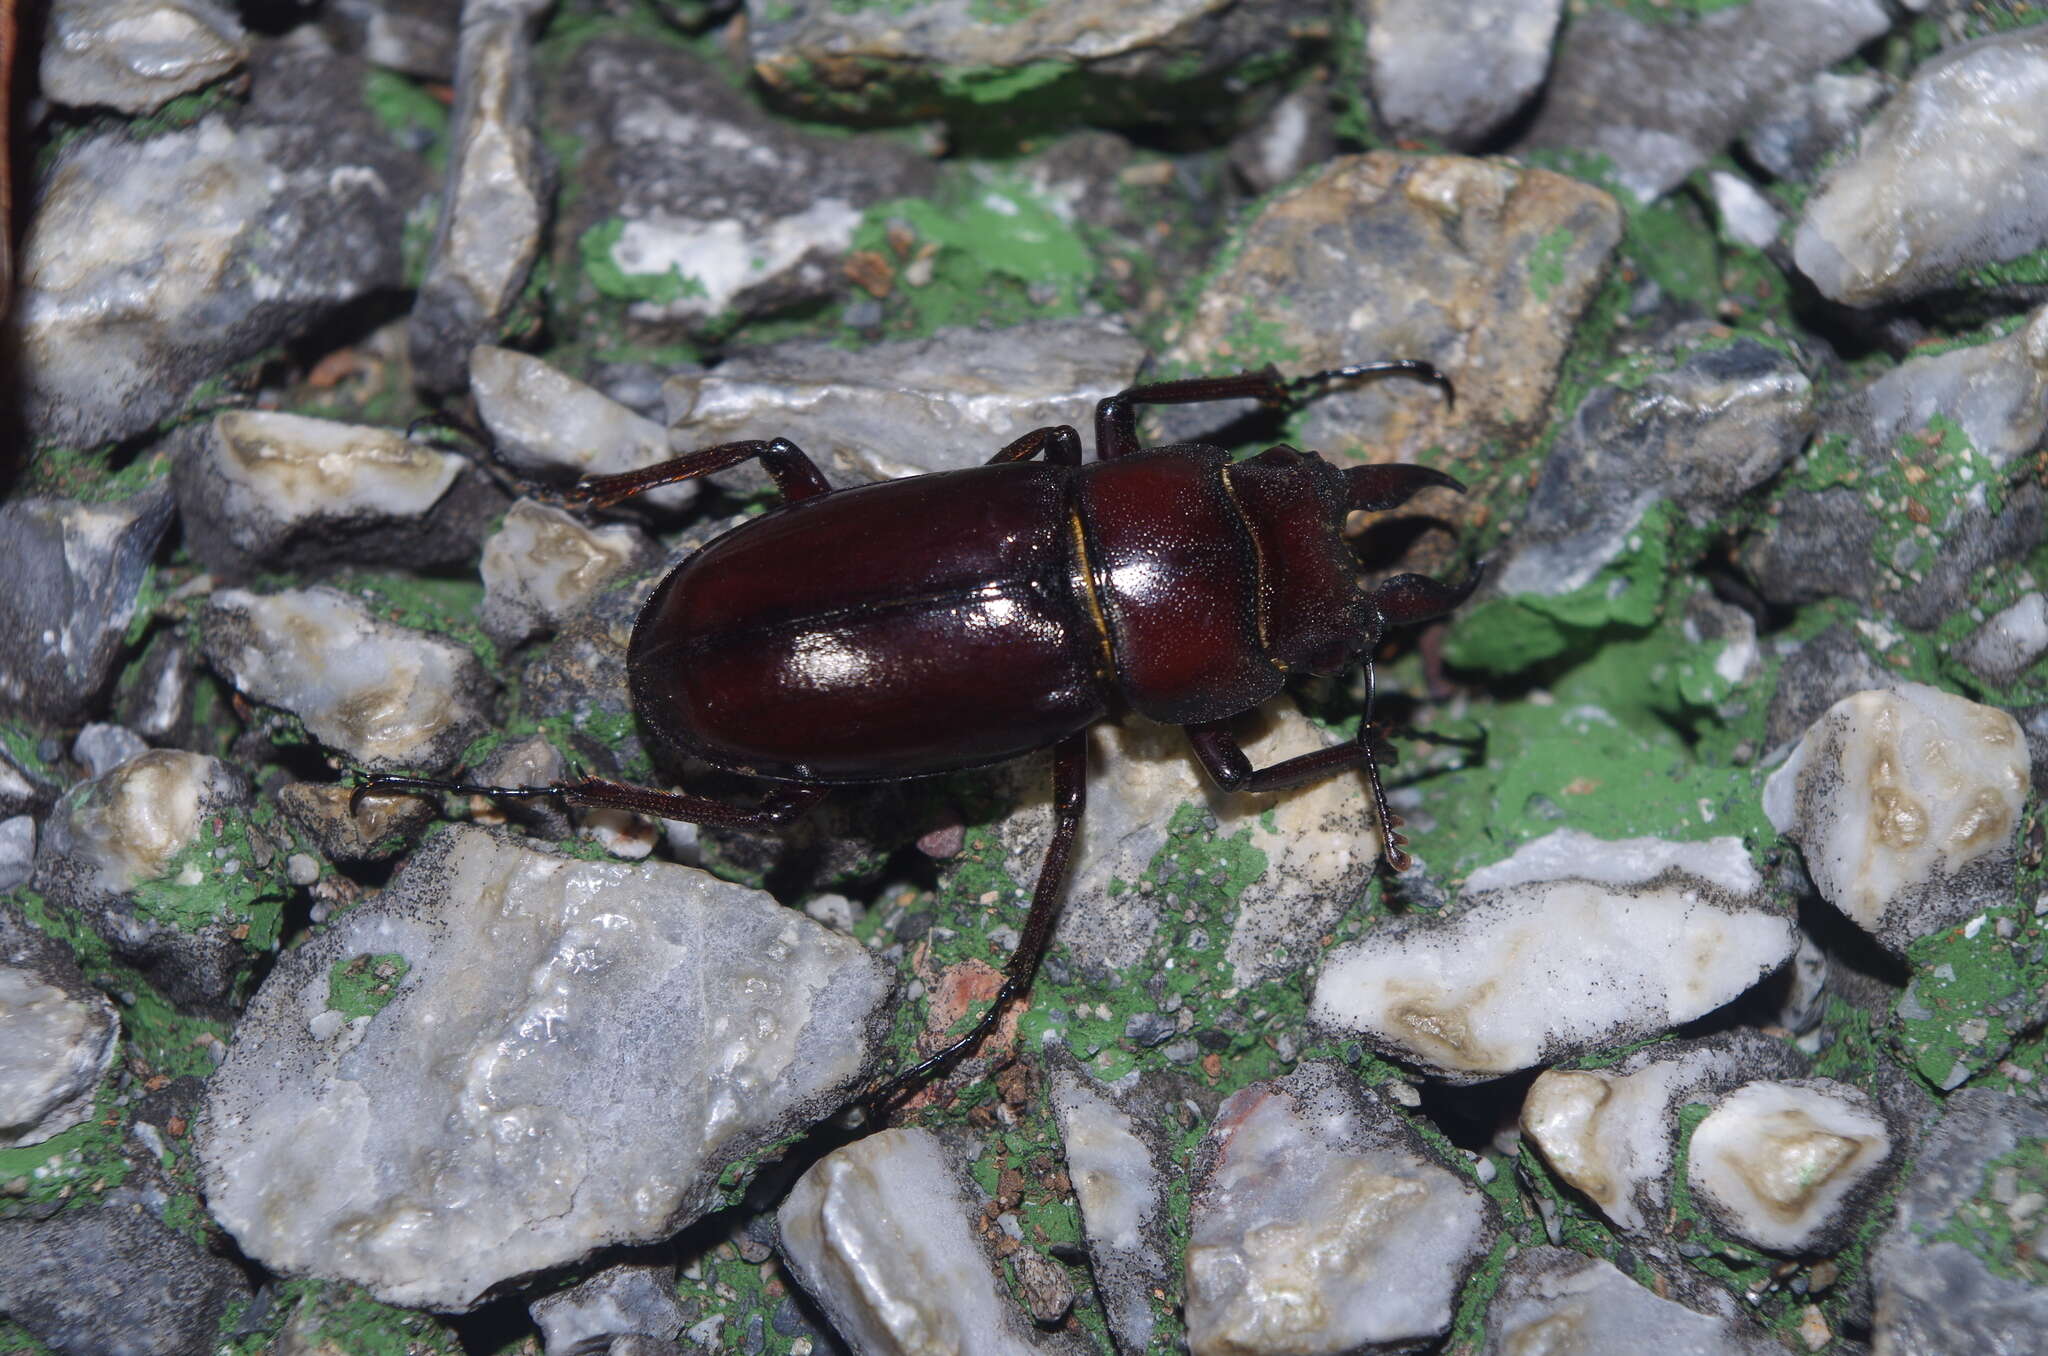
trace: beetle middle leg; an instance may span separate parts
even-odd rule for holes
[[[997,1026],[1006,1010],[1029,990],[1049,945],[1061,910],[1062,891],[1085,805],[1087,754],[1085,730],[1068,736],[1054,746],[1053,769],[1054,831],[1034,889],[1032,901],[1019,941],[1003,973],[1003,982],[991,1003],[970,1030],[860,1099],[861,1104],[877,1111],[885,1110],[905,1092],[913,1090],[969,1052]]]
[[[1070,425],[1040,427],[1026,433],[993,455],[987,464],[993,465],[1030,460],[1042,450],[1048,463],[1065,466],[1080,466],[1082,459],[1082,448],[1078,434]]]
[[[1192,378],[1152,383],[1131,387],[1098,403],[1096,413],[1096,446],[1098,459],[1109,460],[1140,450],[1135,413],[1140,405],[1194,404],[1237,399],[1254,399],[1270,404],[1286,404],[1304,387],[1348,378],[1391,373],[1414,375],[1435,384],[1445,392],[1447,403],[1455,398],[1449,378],[1432,364],[1416,359],[1390,359],[1323,370],[1296,378],[1283,378],[1274,366],[1229,376]]]

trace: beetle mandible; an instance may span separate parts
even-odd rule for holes
[[[671,750],[771,783],[758,808],[585,777],[538,787],[499,787],[393,775],[371,776],[354,793],[449,791],[497,797],[558,796],[570,803],[742,830],[784,826],[834,788],[982,768],[1043,747],[1053,749],[1055,827],[1024,926],[995,999],[970,1030],[886,1085],[910,1088],[973,1047],[1029,987],[1050,941],[1085,798],[1086,729],[1119,708],[1183,727],[1202,768],[1225,791],[1275,792],[1357,766],[1366,771],[1389,868],[1409,865],[1376,768],[1389,753],[1371,719],[1372,653],[1388,628],[1442,617],[1472,593],[1478,570],[1459,586],[1405,573],[1369,589],[1342,533],[1348,511],[1394,509],[1426,486],[1465,487],[1446,473],[1408,463],[1337,468],[1317,454],[1279,445],[1243,461],[1202,442],[1141,448],[1135,428],[1138,407],[1251,398],[1278,404],[1313,384],[1392,372],[1422,377],[1452,396],[1449,379],[1427,362],[1395,358],[1282,379],[1275,369],[1132,386],[1096,405],[1096,461],[1084,465],[1078,433],[1067,424],[1030,430],[979,467],[835,490],[800,448],[784,438],[719,444],[638,471],[580,481],[572,495],[595,508],[758,459],[786,502],[716,538],[675,568],[651,593],[629,638],[627,669],[634,711]],[[1339,674],[1357,665],[1367,677],[1368,711],[1355,740],[1253,769],[1229,722],[1279,692],[1293,673]]]

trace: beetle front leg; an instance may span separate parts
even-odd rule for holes
[[[1382,856],[1393,871],[1405,871],[1411,862],[1399,829],[1402,820],[1388,808],[1378,770],[1381,761],[1390,766],[1398,762],[1397,750],[1380,739],[1368,715],[1355,740],[1299,755],[1255,770],[1225,720],[1184,727],[1196,757],[1212,780],[1225,792],[1269,793],[1293,788],[1354,767],[1364,767],[1382,834]]]
[[[1064,738],[1054,749],[1053,784],[1054,832],[1034,890],[1032,902],[1018,943],[1004,971],[1004,981],[990,1005],[968,1032],[859,1100],[861,1105],[879,1113],[969,1052],[996,1027],[1008,1007],[1028,992],[1050,943],[1061,909],[1062,891],[1085,805],[1087,753],[1085,730]]]
[[[819,469],[797,445],[781,437],[770,440],[751,440],[715,445],[631,472],[582,479],[573,489],[576,496],[592,507],[605,508],[653,489],[721,471],[748,460],[758,459],[786,500],[795,501],[829,493],[832,488]]]
[[[991,465],[1030,460],[1043,449],[1047,463],[1066,466],[1079,466],[1082,459],[1082,449],[1078,433],[1070,425],[1040,427],[1028,432],[993,455],[987,464]]]
[[[1432,364],[1416,359],[1390,359],[1329,369],[1294,378],[1283,378],[1271,364],[1263,369],[1228,376],[1182,379],[1134,386],[1098,403],[1096,414],[1097,459],[1108,460],[1140,450],[1135,425],[1137,406],[1204,403],[1237,399],[1253,399],[1273,405],[1290,402],[1303,387],[1342,379],[1390,373],[1413,374],[1438,386],[1445,392],[1447,403],[1455,399],[1450,379]]]

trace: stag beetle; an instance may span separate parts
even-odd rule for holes
[[[1388,628],[1442,617],[1471,594],[1479,572],[1457,586],[1406,573],[1368,589],[1342,534],[1347,511],[1394,509],[1426,486],[1465,488],[1448,474],[1410,464],[1339,467],[1283,444],[1242,461],[1201,442],[1142,449],[1135,430],[1137,407],[1250,398],[1280,404],[1308,385],[1394,371],[1423,377],[1453,396],[1448,378],[1428,363],[1396,358],[1283,380],[1275,370],[1136,385],[1097,404],[1095,463],[1084,465],[1079,434],[1066,424],[1028,431],[979,467],[835,490],[799,447],[782,438],[715,445],[639,471],[579,481],[574,497],[596,508],[758,458],[786,502],[713,540],[670,573],[649,597],[630,637],[627,669],[633,707],[649,729],[674,750],[772,784],[758,808],[584,777],[540,787],[496,787],[394,775],[371,776],[354,794],[445,790],[503,798],[539,796],[715,826],[765,830],[786,824],[834,788],[978,768],[1045,747],[1053,749],[1055,828],[1022,932],[995,1000],[969,1031],[888,1084],[911,1087],[974,1046],[1029,986],[1047,948],[1084,804],[1086,729],[1118,708],[1184,727],[1199,763],[1225,791],[1275,792],[1359,765],[1367,772],[1389,868],[1409,865],[1376,768],[1391,752],[1368,715],[1355,740],[1254,770],[1229,722],[1279,692],[1291,674],[1364,670],[1370,694],[1373,651]]]

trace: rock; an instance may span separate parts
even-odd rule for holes
[[[1404,1350],[1448,1331],[1461,1285],[1492,1245],[1493,1211],[1474,1183],[1436,1162],[1420,1135],[1336,1064],[1317,1061],[1273,1082],[1250,1085],[1226,1101],[1197,1155],[1195,1195],[1188,1222],[1186,1313],[1189,1346],[1195,1355]]]
[[[365,796],[358,811],[350,811],[353,787],[344,783],[289,782],[277,791],[279,808],[288,821],[311,839],[325,857],[339,864],[380,861],[406,851],[438,814],[435,803],[415,795]]]
[[[115,694],[114,714],[121,724],[157,746],[186,747],[192,742],[194,683],[198,670],[197,659],[179,631],[165,629],[151,638],[139,658],[123,674]]]
[[[82,728],[73,743],[72,758],[86,768],[89,776],[98,778],[149,749],[148,743],[138,735],[118,725],[92,722]]]
[[[459,8],[441,0],[331,0],[318,17],[326,31],[334,37],[336,48],[359,56],[372,65],[436,81],[452,81],[455,75]]]
[[[2031,782],[2026,741],[2011,715],[1920,684],[1908,683],[1891,692],[1867,691],[1841,700],[1808,730],[1792,754],[1764,785],[1763,806],[1775,829],[1799,843],[1810,875],[1823,897],[1889,949],[1902,953],[1911,941],[1966,918],[2011,893],[2015,831]]]
[[[1760,1079],[1794,1077],[1805,1071],[1785,1045],[1753,1031],[1739,1030],[1697,1040],[1661,1043],[1633,1053],[1611,1068],[1548,1069],[1531,1083],[1520,1113],[1520,1127],[1558,1177],[1587,1197],[1615,1225],[1629,1234],[1655,1237],[1665,1229],[1680,1107]]]
[[[124,500],[100,504],[41,498],[16,498],[0,506],[0,557],[8,561],[10,587],[0,591],[0,712],[68,724],[89,712],[112,677],[156,547],[171,520],[174,506],[168,487],[159,484]]]
[[[1504,560],[1492,567],[1486,591],[1557,597],[1586,588],[1602,568],[1622,555],[1652,504],[1669,502],[1694,523],[1708,523],[1778,471],[1799,450],[1814,428],[1813,386],[1794,360],[1761,342],[1706,325],[1681,328],[1666,342],[1663,369],[1596,387],[1560,431]]]
[[[458,564],[473,558],[487,521],[504,508],[504,497],[466,458],[412,441],[392,430],[269,411],[230,411],[214,417],[209,435],[192,443],[177,462],[173,480],[191,551],[205,566],[231,578],[246,578],[265,569],[304,569],[338,565],[420,568]]]
[[[45,824],[31,884],[54,904],[73,912],[110,945],[115,956],[139,969],[174,1001],[210,1007],[226,1001],[254,954],[275,946],[286,889],[277,876],[274,846],[247,818],[253,799],[242,778],[217,758],[176,750],[150,750],[69,791]]]
[[[506,514],[501,526],[485,543],[480,567],[486,592],[480,618],[486,633],[498,643],[511,648],[548,631],[581,609],[597,591],[621,573],[649,568],[660,555],[654,543],[637,529],[622,523],[594,529],[564,511],[522,499]]]
[[[536,1300],[528,1310],[542,1334],[548,1356],[573,1356],[583,1345],[605,1337],[639,1336],[672,1343],[682,1332],[689,1316],[675,1294],[675,1270],[669,1266],[623,1265],[608,1267],[571,1288]]]
[[[535,473],[568,472],[575,478],[623,473],[672,459],[665,429],[539,359],[508,349],[479,344],[470,353],[469,382],[482,419],[495,439],[498,454],[515,469]],[[638,495],[630,502],[672,513],[687,507],[699,492],[696,482],[683,482]]]
[[[677,374],[663,388],[675,452],[734,441],[784,437],[798,444],[836,487],[985,464],[997,450],[1036,428],[1059,423],[1090,430],[1096,402],[1132,384],[1144,355],[1143,344],[1120,325],[1104,320],[1037,321],[1006,330],[945,329],[927,339],[879,343],[853,351],[823,342],[799,342],[738,354],[711,372]],[[720,477],[753,489],[768,480],[755,463]]]
[[[1861,1089],[1826,1078],[1786,1082],[1752,1081],[1719,1098],[1691,1135],[1686,1175],[1696,1201],[1719,1231],[1771,1251],[1788,1254],[1831,1254],[1844,1246],[1889,1180],[1896,1153],[1903,1148],[1870,1098]]]
[[[249,1299],[249,1286],[233,1262],[209,1255],[147,1214],[120,1206],[90,1205],[64,1210],[46,1219],[0,1219],[0,1312],[50,1348],[61,1351],[129,1356],[202,1356],[217,1349],[220,1323],[229,1304]]]
[[[1269,192],[1333,156],[1337,148],[1328,86],[1318,82],[1304,85],[1277,101],[1256,123],[1233,139],[1230,148],[1231,165],[1255,193]]]
[[[1765,170],[1780,179],[1803,180],[1809,176],[1835,148],[1847,140],[1873,108],[1891,95],[1895,83],[1880,72],[1864,70],[1841,73],[1822,71],[1807,80],[1787,86],[1767,98],[1742,138],[1743,149]]]
[[[550,6],[549,0],[466,0],[459,29],[452,131],[439,226],[411,314],[408,343],[417,379],[430,390],[455,393],[464,386],[470,350],[477,342],[498,339],[506,331],[537,258],[552,205],[554,165],[542,148],[536,127],[532,37]]]
[[[24,814],[0,820],[0,892],[11,890],[28,879],[32,870],[36,836],[36,821],[32,816]]]
[[[402,286],[401,236],[425,176],[422,161],[398,147],[362,103],[364,68],[343,59],[278,43],[257,54],[248,109],[136,141],[119,130],[74,138],[40,180],[22,256],[18,299],[22,401],[30,434],[39,440],[88,445],[140,434],[177,409],[197,382],[312,325],[371,292]]]
[[[1051,1092],[1068,1170],[1081,1215],[1094,1279],[1107,1321],[1121,1351],[1147,1351],[1157,1320],[1152,1293],[1171,1293],[1164,1193],[1166,1182],[1160,1170],[1164,1147],[1152,1141],[1153,1131],[1117,1101],[1116,1095],[1075,1070],[1065,1068],[1054,1074]]]
[[[174,98],[214,82],[242,64],[250,54],[247,36],[233,11],[208,0],[58,0],[50,6],[39,72],[41,94],[56,103],[79,108],[105,106],[133,115],[153,112]]]
[[[1898,1199],[1894,1219],[1872,1253],[1871,1274],[1876,1306],[1875,1350],[1888,1353],[1964,1351],[1992,1356],[2026,1356],[2048,1325],[2048,1275],[2038,1245],[2038,1216],[2014,1216],[2020,1197],[2001,1202],[1996,1178],[2003,1167],[2022,1167],[2030,1191],[2038,1195],[2046,1185],[2039,1168],[2041,1143],[2048,1138],[2048,1110],[1990,1090],[1966,1089],[1949,1096],[1943,1118],[1926,1137]]]
[[[1915,296],[1952,283],[1960,272],[2016,259],[2048,244],[2048,156],[2038,110],[2048,98],[2048,26],[2036,25],[1986,37],[1929,59],[1864,129],[1853,157],[1836,166],[1809,200],[1793,240],[1793,260],[1824,296],[1847,305],[1866,306]],[[1941,165],[1943,173],[1927,174],[1928,165]]]
[[[1373,1047],[1454,1082],[1474,1082],[1670,1030],[1729,1002],[1794,955],[1798,934],[1790,919],[1775,912],[1739,838],[1684,844],[1649,838],[1605,842],[1573,830],[1559,830],[1468,876],[1463,906],[1450,914],[1391,925],[1331,951],[1316,986],[1310,1014],[1323,1027],[1360,1034]]]
[[[680,866],[583,862],[524,848],[473,827],[452,827],[419,848],[387,889],[282,958],[251,1003],[226,1062],[211,1081],[195,1142],[210,1207],[250,1255],[278,1272],[354,1280],[390,1303],[461,1310],[512,1278],[571,1262],[601,1246],[663,1239],[713,1206],[726,1167],[830,1111],[876,1059],[890,973],[860,947],[761,895]],[[365,955],[395,968],[394,988],[366,1003],[342,993],[341,972]]]
[[[1329,390],[1306,407],[1298,419],[1301,444],[1346,463],[1367,449],[1373,461],[1426,461],[1475,476],[1495,458],[1481,448],[1488,438],[1531,439],[1543,428],[1564,350],[1606,267],[1621,233],[1621,211],[1604,192],[1563,176],[1494,161],[1377,153],[1340,158],[1265,201],[1170,335],[1161,363],[1175,373],[1235,372],[1284,356],[1287,370],[1298,374],[1384,356],[1431,360],[1458,384],[1455,412],[1427,383],[1394,379]],[[1171,438],[1194,438],[1230,422],[1235,406],[1222,404],[1167,411],[1151,418]],[[1418,497],[1415,510],[1463,522],[1471,507],[1447,491]]]
[[[1894,680],[1873,662],[1851,626],[1835,625],[1799,645],[1783,658],[1767,717],[1766,738],[1770,751],[1784,750],[1837,702],[1859,691],[1884,687]]]
[[[1484,142],[1528,102],[1544,82],[1563,7],[1560,0],[1485,0],[1478,4],[1448,7],[1421,0],[1365,0],[1352,6],[1366,24],[1366,49],[1370,86],[1379,115],[1395,138],[1429,138],[1463,150]]]
[[[1001,1292],[987,1257],[968,1230],[973,1209],[959,1179],[964,1175],[938,1135],[918,1127],[873,1133],[822,1158],[799,1179],[778,1211],[781,1251],[790,1268],[858,1356],[911,1351],[955,1351],[976,1356],[1005,1356],[1035,1350],[1022,1315]]]
[[[2034,590],[1983,622],[1958,649],[1958,657],[1982,679],[2002,686],[2011,684],[2048,651],[2048,595]]]
[[[626,303],[628,317],[667,344],[678,327],[703,331],[834,297],[846,288],[842,265],[865,209],[880,201],[921,192],[933,182],[930,164],[904,145],[873,136],[829,137],[797,131],[762,112],[747,95],[680,46],[606,36],[585,43],[551,92],[561,105],[548,122],[587,149],[566,171],[575,204],[562,226],[561,278],[583,274],[602,296]]]
[[[489,726],[488,680],[472,652],[456,642],[375,618],[353,597],[330,587],[263,595],[233,588],[214,593],[201,619],[202,648],[210,665],[250,699],[288,711],[302,722],[310,735],[371,771],[414,769],[434,773],[453,766],[469,743]]]
[[[1289,5],[1222,3],[1212,0],[1152,0],[1106,24],[1101,10],[1085,0],[1059,0],[1005,12],[997,22],[970,0],[931,0],[885,14],[844,8],[827,0],[748,0],[746,33],[755,73],[783,104],[812,115],[858,122],[925,118],[934,104],[958,103],[1023,126],[1051,121],[1039,106],[1049,94],[1067,110],[1078,104],[1093,122],[1229,122],[1245,86],[1290,68],[1314,11]]]
[[[1747,179],[1729,172],[1716,170],[1709,173],[1708,183],[1720,221],[1723,235],[1741,245],[1754,250],[1768,250],[1777,243],[1784,220],[1776,207]]]
[[[0,1150],[37,1144],[92,1117],[97,1087],[113,1065],[121,1025],[112,1003],[84,983],[68,959],[53,966],[46,955],[21,942],[18,927],[0,924],[0,941],[10,943],[0,955],[0,1018],[9,1036],[0,1050]]]
[[[1612,1264],[1557,1247],[1528,1248],[1509,1263],[1484,1315],[1485,1356],[1516,1356],[1535,1351],[1586,1352],[1652,1351],[1719,1356],[1782,1356],[1785,1349],[1748,1318],[1738,1313],[1723,1291],[1701,1292],[1700,1301],[1715,1304],[1711,1313],[1660,1296],[1626,1276]]]
[[[1699,11],[1682,10],[1648,21],[1629,9],[1597,7],[1575,17],[1562,38],[1540,110],[1521,145],[1526,148],[1566,149],[1606,156],[1618,184],[1645,203],[1671,190],[1730,143],[1775,95],[1851,55],[1892,26],[1889,14],[1876,0],[1757,0],[1740,6]]]

